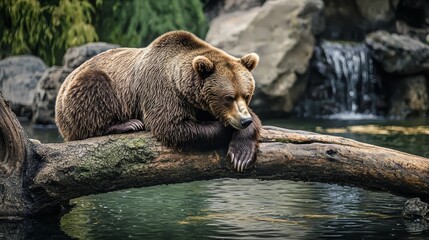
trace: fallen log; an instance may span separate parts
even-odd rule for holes
[[[141,132],[130,134],[112,135],[71,142],[55,144],[36,144],[30,141],[0,93],[0,115],[2,120],[0,124],[0,218],[18,218],[52,212],[63,204],[67,204],[70,199],[91,194],[101,193],[129,188],[230,177],[235,178],[256,178],[266,180],[284,179],[298,181],[313,181],[353,186],[374,190],[386,191],[408,197],[419,197],[427,201],[429,197],[429,159],[340,137],[323,135],[304,131],[298,131],[266,126],[262,130],[257,164],[253,168],[240,173],[235,171],[226,157],[226,149],[202,152],[179,152],[163,146],[147,132]]]

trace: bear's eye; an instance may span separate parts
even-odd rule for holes
[[[225,96],[224,98],[227,103],[231,103],[234,102],[235,99],[234,96],[228,95],[229,96]]]

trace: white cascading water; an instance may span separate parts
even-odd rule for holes
[[[368,48],[363,43],[338,43],[325,41],[315,48],[313,67],[322,78],[322,84],[317,87],[310,85],[310,91],[321,91],[321,93],[309,95],[323,96],[324,99],[309,99],[305,100],[305,104],[310,104],[314,103],[319,104],[325,100],[331,106],[327,116],[325,110],[318,113],[305,113],[315,116],[330,118],[355,119],[358,118],[376,118],[376,106],[377,96],[375,91],[378,81],[376,77],[374,64],[372,58],[370,57]],[[313,111],[315,108],[307,108]]]

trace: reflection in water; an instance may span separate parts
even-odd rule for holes
[[[28,122],[23,122],[21,123],[29,137],[38,139],[40,142],[45,143],[50,143],[63,142],[63,140],[56,127],[55,126],[51,126],[48,128],[44,128],[41,126],[35,128]]]
[[[71,239],[71,237],[67,235],[60,228],[59,223],[59,219],[56,217],[50,217],[48,218],[42,218],[28,219],[20,221],[0,221],[0,239],[14,240],[29,239],[37,240],[56,239]]]
[[[403,221],[401,217],[402,205],[406,199],[385,193],[365,191],[360,189],[335,185],[286,181],[271,181],[222,179],[218,180],[132,189],[78,198],[71,201],[75,206],[71,212],[63,216],[59,224],[55,218],[48,224],[37,220],[15,223],[0,223],[0,238],[25,239],[29,238],[44,239],[62,239],[66,238],[89,239],[139,239],[143,238],[168,239],[259,239],[263,238],[286,239],[313,239],[317,238],[356,239],[426,239],[429,233],[427,224],[416,221]],[[335,134],[374,144],[393,148],[429,157],[429,134],[412,131],[414,125],[427,128],[429,120],[421,120],[402,122],[364,121],[300,120],[289,119],[285,121],[268,121],[263,124],[313,131],[337,128],[346,130],[348,126],[374,125],[382,130],[386,126],[401,126],[407,128],[410,136],[398,132],[387,135],[346,131]],[[40,139],[44,142],[61,140],[55,130],[48,131],[48,136],[42,135],[45,131],[32,129],[29,136]]]
[[[349,187],[314,183],[299,183],[287,181],[264,181],[244,179],[223,179],[217,180],[128,190],[80,198],[73,201],[77,206],[61,219],[61,228],[69,235],[80,239],[105,238],[180,238],[254,239],[259,238],[298,239],[310,239],[325,237],[341,239],[362,236],[383,239],[409,235],[400,215],[404,198],[383,193],[371,192]],[[427,229],[420,229],[419,235],[427,234]]]

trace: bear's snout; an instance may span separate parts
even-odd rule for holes
[[[254,120],[250,117],[246,118],[242,118],[240,121],[240,122],[243,127],[244,128],[248,127],[253,121]]]
[[[231,104],[231,107],[227,116],[228,122],[231,126],[238,130],[243,129],[249,126],[253,121],[253,119],[248,110],[246,103],[243,99],[238,99]]]

